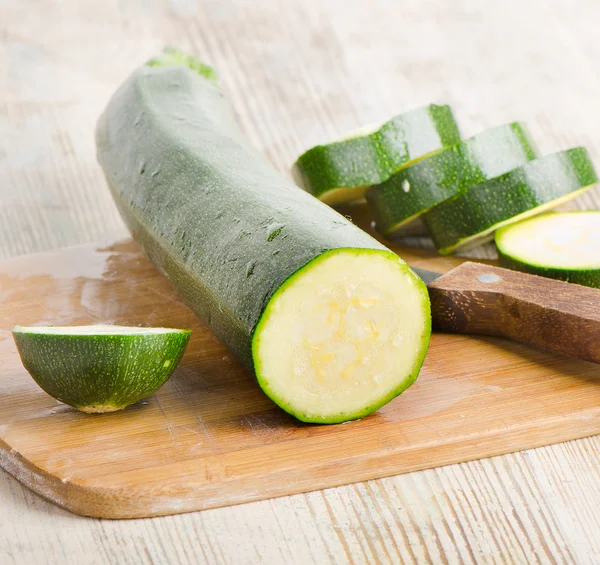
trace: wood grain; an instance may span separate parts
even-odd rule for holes
[[[434,329],[438,331],[479,335],[499,336],[542,349],[600,364],[600,292],[595,289],[472,262],[466,262],[459,267],[439,278],[429,285]]]
[[[367,418],[338,426],[309,426],[296,421],[271,403],[250,376],[184,304],[134,243],[124,242],[104,248],[87,245],[0,262],[0,397],[0,465],[38,494],[76,513],[98,517],[127,518],[172,514],[264,499],[464,461],[600,433],[600,392],[598,366],[534,351],[507,342],[435,333],[419,380],[407,392]],[[171,380],[157,394],[123,412],[87,416],[49,397],[33,382],[21,364],[10,333],[11,326],[39,324],[62,325],[101,323],[191,328],[193,333],[186,354]],[[468,266],[450,271],[446,287],[464,289],[471,271],[492,266]],[[444,270],[444,261],[435,257],[419,263],[432,270]],[[395,249],[410,259],[410,250]]]
[[[393,113],[434,101],[453,104],[465,136],[518,118],[527,122],[543,154],[581,144],[588,147],[597,165],[600,161],[597,62],[600,58],[597,30],[600,6],[595,0],[534,0],[427,2],[414,0],[328,1],[263,0],[259,3],[240,0],[109,0],[101,3],[90,0],[0,0],[0,257],[7,257],[104,239],[112,240],[127,236],[95,163],[92,131],[96,117],[114,88],[130,70],[169,43],[187,48],[218,67],[245,130],[282,172],[303,149],[362,125],[383,120]],[[9,564],[190,563],[262,563],[572,563],[597,564],[600,560],[600,440],[596,437],[509,455],[302,495],[165,518],[114,522],[79,518],[38,497],[5,473],[0,473],[0,562]],[[598,188],[576,202],[579,208],[600,206]]]

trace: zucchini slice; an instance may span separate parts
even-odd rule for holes
[[[13,330],[13,336],[24,366],[39,386],[51,396],[85,413],[102,413],[120,410],[151,395],[166,382],[177,366],[186,348],[191,334],[190,330],[102,325],[85,326],[47,327],[30,327],[16,326]]]
[[[505,227],[497,231],[495,238],[501,265],[507,268],[587,286],[600,288],[600,210],[557,213],[546,213]]]
[[[366,197],[375,218],[376,229],[385,237],[396,237],[401,235],[401,228],[438,204],[475,185],[505,173],[535,158],[536,150],[523,123],[515,122],[485,131],[401,170],[395,174],[387,181],[368,190]]]
[[[407,388],[416,378],[427,350],[431,326],[428,294],[425,285],[400,258],[328,206],[303,191],[269,165],[240,135],[227,102],[219,86],[183,66],[149,67],[145,66],[135,71],[112,98],[97,127],[98,156],[118,208],[134,236],[160,270],[165,273],[184,300],[239,359],[257,374],[258,383],[272,400],[295,417],[308,422],[333,423],[359,418],[373,411]]]
[[[584,148],[574,148],[539,158],[487,182],[477,185],[432,209],[422,218],[439,252],[444,255],[473,247],[491,239],[494,231],[504,226],[555,208],[587,191],[598,179],[587,152]]]
[[[292,169],[293,176],[300,187],[329,205],[337,205],[361,199],[369,186],[383,182],[399,169],[461,140],[450,106],[429,105],[397,116],[380,126],[370,126],[362,129],[341,140],[311,148],[299,157]]]

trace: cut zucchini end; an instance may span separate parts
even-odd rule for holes
[[[429,298],[425,285],[398,256],[390,251],[344,248],[325,252],[290,277],[275,293],[265,309],[253,335],[253,355],[256,374],[260,386],[275,403],[301,421],[313,423],[338,423],[363,417],[373,412],[409,387],[417,377],[427,350],[431,329]]]
[[[102,413],[120,410],[151,395],[167,381],[179,363],[187,346],[191,334],[190,330],[163,328],[149,328],[106,325],[83,326],[32,327],[16,326],[13,330],[13,336],[23,364],[34,380],[44,391],[56,399],[87,413]]]
[[[494,240],[494,233],[503,228],[539,215],[552,210],[580,196],[592,188],[593,184],[574,191],[570,193],[498,223],[486,230],[470,237],[465,238],[450,246],[440,248],[438,251],[441,255],[449,255],[461,251],[467,251],[483,244]]]

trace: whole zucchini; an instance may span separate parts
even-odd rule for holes
[[[425,285],[400,258],[336,212],[302,190],[272,168],[241,136],[223,93],[210,75],[168,57],[137,69],[114,95],[97,125],[97,153],[118,208],[133,235],[187,303],[240,360],[255,371],[260,386],[273,401],[298,419],[309,422],[333,423],[366,416],[403,391],[417,378],[428,344],[430,332],[429,302]]]

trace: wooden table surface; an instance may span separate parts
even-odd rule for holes
[[[506,0],[502,2],[399,0],[343,1],[223,0],[0,0],[0,259],[89,241],[110,240],[127,236],[94,158],[93,130],[96,118],[114,89],[133,68],[169,44],[184,47],[218,68],[244,130],[282,172],[303,149],[359,126],[429,102],[451,103],[466,135],[518,118],[527,122],[543,154],[579,144],[586,145],[600,168],[600,74],[600,43],[597,36],[600,6],[597,0]],[[129,521],[104,521],[77,517],[32,494],[6,473],[0,471],[0,564],[299,563],[600,563],[600,440],[595,437],[524,452],[291,497],[171,517]],[[576,203],[581,208],[600,206],[600,192],[597,188]]]

